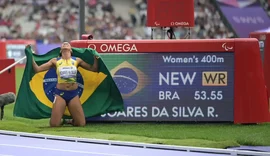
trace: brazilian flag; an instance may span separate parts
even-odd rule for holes
[[[17,117],[21,117],[33,119],[37,119],[50,118],[54,99],[54,93],[57,82],[57,77],[55,68],[39,73],[35,73],[32,67],[32,59],[34,59],[39,66],[47,62],[53,58],[59,57],[60,48],[54,49],[43,55],[33,54],[30,46],[25,49],[25,53],[27,57],[27,61],[18,93],[13,114]],[[78,91],[80,99],[86,118],[96,116],[113,111],[123,111],[124,107],[123,100],[121,95],[110,73],[99,54],[95,50],[88,48],[72,48],[73,53],[72,56],[81,58],[83,60],[87,63],[92,64],[94,63],[94,55],[99,56],[98,62],[99,68],[98,72],[92,72],[79,67],[78,70],[77,80],[79,88]],[[70,118],[70,114],[67,108],[66,109],[64,115],[65,118]]]

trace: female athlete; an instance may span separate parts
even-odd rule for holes
[[[55,91],[55,97],[51,114],[50,123],[50,127],[57,127],[61,125],[61,120],[63,116],[66,106],[67,106],[73,120],[72,124],[75,126],[85,126],[86,122],[85,119],[84,112],[81,105],[78,93],[78,85],[76,81],[78,66],[90,71],[97,72],[98,70],[98,57],[94,55],[94,64],[92,65],[88,64],[81,59],[77,57],[72,57],[72,51],[71,46],[68,42],[64,42],[61,46],[60,57],[52,59],[46,63],[39,66],[36,63],[33,58],[33,68],[36,73],[48,70],[55,67],[57,75],[57,83]]]

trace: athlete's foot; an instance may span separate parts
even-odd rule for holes
[[[74,120],[72,119],[63,119],[62,125],[66,125],[65,124],[69,125],[73,125],[74,124]]]

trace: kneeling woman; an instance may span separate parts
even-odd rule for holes
[[[48,70],[51,68],[55,68],[57,73],[58,82],[55,91],[55,98],[52,110],[50,122],[50,127],[56,127],[61,125],[61,120],[63,116],[66,106],[67,106],[70,113],[73,119],[73,126],[84,126],[86,122],[85,123],[85,119],[84,112],[81,105],[78,93],[78,85],[76,81],[77,74],[77,70],[79,66],[85,69],[90,71],[97,72],[98,68],[98,63],[97,61],[98,57],[94,56],[94,64],[90,65],[85,62],[80,58],[72,57],[72,51],[71,46],[68,42],[64,42],[61,46],[61,57],[52,59],[46,63],[38,66],[33,59],[33,67],[36,73]]]

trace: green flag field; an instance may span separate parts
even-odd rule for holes
[[[27,60],[24,72],[20,82],[18,82],[18,86],[20,84],[17,94],[17,98],[15,103],[14,112],[14,116],[27,118],[30,119],[40,119],[49,118],[51,115],[51,111],[54,99],[53,91],[56,86],[57,82],[57,78],[55,69],[53,68],[47,71],[35,73],[32,65],[33,58],[37,64],[41,65],[47,62],[53,58],[58,58],[60,53],[60,48],[54,49],[43,55],[32,54],[33,49],[30,47],[25,48],[25,53],[27,57]],[[79,67],[78,72],[77,80],[79,84],[78,92],[80,96],[80,100],[86,117],[90,117],[103,114],[112,111],[122,111],[124,108],[123,100],[119,90],[114,82],[110,72],[105,65],[102,59],[99,59],[98,64],[99,68],[99,72],[93,72],[85,70]],[[89,64],[93,64],[94,60],[94,55],[99,56],[99,54],[94,50],[86,48],[72,48],[73,56],[78,57],[82,59]],[[66,118],[70,118],[70,114],[67,108],[64,114]]]

